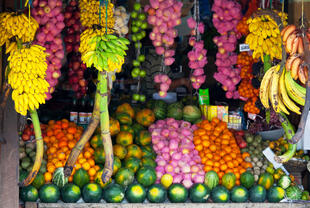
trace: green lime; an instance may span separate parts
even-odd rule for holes
[[[140,62],[137,60],[133,60],[133,66],[135,67],[139,67],[140,66]]]
[[[146,19],[146,15],[144,13],[140,13],[138,16],[138,19],[143,21],[144,20]]]
[[[139,30],[140,29],[136,26],[132,26],[131,30],[132,30],[133,33],[137,33]]]
[[[137,18],[138,17],[138,13],[136,11],[132,11],[134,12],[131,12],[131,17],[133,18]]]
[[[139,62],[144,62],[145,60],[145,55],[139,55],[138,58]]]
[[[141,77],[145,77],[146,75],[146,71],[144,70],[140,70],[139,76]]]
[[[146,96],[141,94],[139,98],[140,98],[139,101],[141,102],[145,102],[146,100]]]
[[[143,22],[141,25],[141,29],[147,29],[148,25],[147,22]]]
[[[135,3],[133,7],[135,11],[139,11],[141,7],[141,4],[139,3]]]
[[[135,93],[134,95],[133,93],[133,100],[138,101],[139,101],[140,97],[140,95]]]

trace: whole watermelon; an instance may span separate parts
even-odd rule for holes
[[[196,106],[192,105],[188,105],[183,108],[183,120],[193,123],[197,122],[195,121],[201,119],[202,114],[201,113],[200,109]]]
[[[179,102],[175,102],[177,103],[173,103],[168,106],[167,111],[167,117],[169,118],[173,118],[177,120],[181,120],[183,117],[183,104]]]
[[[287,188],[286,191],[286,195],[288,199],[295,200],[300,200],[302,196],[302,192],[301,189],[296,186],[291,186]]]
[[[160,106],[155,106],[153,109],[154,115],[155,113],[155,118],[158,120],[162,120],[166,118],[166,109],[164,107]]]
[[[215,171],[211,170],[212,171],[208,171],[205,175],[205,177],[204,184],[211,190],[219,184],[219,179],[218,175]]]

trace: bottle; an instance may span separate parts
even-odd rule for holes
[[[70,121],[73,122],[77,124],[78,122],[78,110],[77,112],[78,108],[77,103],[77,99],[74,98],[72,102],[72,104],[70,112]]]
[[[94,106],[94,100],[93,99],[89,99],[88,105],[87,108],[87,124],[89,124],[92,117],[92,113]]]
[[[86,106],[86,102],[85,98],[82,98],[81,100],[81,104],[79,110],[79,123],[80,125],[84,125],[87,124],[87,120],[86,122],[87,117]]]

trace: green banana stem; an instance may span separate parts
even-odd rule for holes
[[[107,72],[105,71],[100,71],[102,72],[98,72],[99,87],[100,95],[100,124],[101,136],[103,140],[104,149],[105,155],[105,164],[102,175],[101,177],[103,182],[106,183],[111,178],[113,171],[113,150],[111,138],[109,128],[109,120],[108,103],[108,99]]]
[[[99,123],[99,117],[100,113],[99,109],[100,99],[99,90],[97,89],[95,97],[95,101],[94,106],[92,117],[89,124],[72,150],[68,158],[64,167],[64,176],[68,178],[71,174],[73,170],[73,168],[76,162],[79,155],[83,149],[85,145],[89,140],[96,129]]]
[[[264,55],[264,72],[266,73],[267,72],[270,67],[271,69],[271,63],[270,56],[268,55]]]
[[[29,110],[30,112],[30,116],[31,116],[35,134],[36,142],[36,154],[35,161],[33,167],[31,171],[25,180],[18,185],[22,186],[26,186],[30,185],[35,178],[40,168],[42,162],[44,149],[44,145],[41,132],[40,123],[37,112],[36,110]]]
[[[289,141],[292,139],[295,134],[294,128],[293,126],[290,122],[285,114],[281,112],[281,114],[279,114],[279,118],[282,126],[284,130],[286,139]],[[275,161],[279,162],[280,163],[284,163],[291,159],[294,155],[296,151],[297,145],[298,144],[291,144],[290,142],[288,143],[289,145],[287,150],[283,155],[279,156],[275,156]]]

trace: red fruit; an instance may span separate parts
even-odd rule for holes
[[[87,64],[82,63],[81,66],[81,68],[85,70],[87,68],[86,65]]]
[[[79,80],[79,84],[81,87],[85,87],[86,85],[86,80],[85,79],[81,79]]]
[[[73,91],[77,92],[79,89],[80,88],[78,84],[76,84],[72,85],[72,87]]]
[[[75,44],[74,47],[74,52],[79,52],[79,44]]]
[[[70,3],[70,6],[74,7],[77,6],[77,2],[75,1],[70,1],[69,5]]]
[[[22,136],[22,140],[25,141],[26,141],[30,140],[30,136],[26,134],[23,134]]]
[[[74,18],[77,20],[81,19],[80,18],[80,12],[78,11],[77,10],[74,14]]]
[[[69,35],[74,34],[75,30],[74,32],[74,28],[70,27],[68,27],[67,30],[67,34]]]
[[[74,75],[73,77],[72,75],[72,79],[73,83],[78,83],[79,79],[77,75]]]
[[[69,77],[73,76],[75,73],[76,72],[71,69],[69,69],[68,74]]]
[[[77,75],[79,79],[83,79],[84,75],[84,71],[80,69],[80,70],[77,71]]]
[[[74,31],[79,32],[80,32],[80,25],[76,23],[72,25],[74,30]]]
[[[67,44],[66,47],[66,52],[68,53],[72,52],[73,48],[71,44]],[[71,68],[70,65],[69,68]]]
[[[80,63],[77,61],[73,62],[73,64],[72,68],[75,72],[76,71],[80,68]]]
[[[25,127],[23,134],[30,136],[31,136],[31,130],[28,126],[26,129]]]

